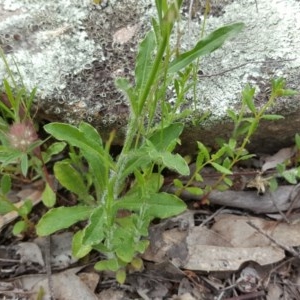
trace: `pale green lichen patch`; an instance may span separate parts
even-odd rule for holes
[[[257,1],[241,0],[228,4],[222,17],[209,17],[207,21],[206,33],[225,24],[237,22],[244,22],[246,26],[243,32],[233,39],[226,42],[222,48],[201,60],[200,67],[202,73],[199,77],[199,83],[197,89],[197,96],[195,100],[192,94],[187,95],[190,101],[196,101],[197,110],[210,111],[212,120],[219,119],[225,115],[228,108],[236,107],[240,101],[241,90],[248,83],[255,85],[257,89],[257,104],[265,102],[271,78],[276,77],[286,77],[289,87],[299,89],[299,77],[295,76],[300,73],[300,1]],[[183,39],[183,47],[188,44],[193,44],[199,36],[198,22],[192,21],[190,33],[191,38]],[[294,111],[295,107],[295,100],[285,100],[277,104],[279,110],[283,108]]]
[[[40,94],[45,98],[52,96],[55,88],[60,89],[66,87],[65,75],[71,72],[75,73],[79,72],[86,63],[92,62],[95,58],[94,53],[98,50],[98,58],[101,57],[101,47],[95,44],[93,40],[87,38],[87,33],[83,30],[79,30],[83,22],[87,17],[89,12],[90,1],[81,1],[80,7],[74,5],[74,1],[6,1],[0,1],[4,15],[8,13],[9,17],[0,22],[1,45],[6,53],[8,61],[15,75],[17,75],[17,71],[12,60],[13,57],[18,65],[23,80],[26,86],[31,90],[34,86],[38,86]],[[4,68],[0,67],[0,79],[4,76]]]

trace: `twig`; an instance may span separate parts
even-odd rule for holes
[[[216,216],[222,212],[223,209],[224,211],[225,206],[223,206],[220,208],[210,216],[203,221],[200,225],[199,227],[202,227],[206,224],[211,220],[216,217]]]
[[[300,184],[297,184],[291,193],[291,203],[289,208],[286,213],[286,216],[288,219],[292,211],[295,207],[296,202],[300,199]]]
[[[294,250],[293,248],[285,246],[280,243],[279,243],[272,237],[268,234],[261,230],[260,228],[250,221],[247,221],[246,223],[255,229],[264,236],[280,248],[288,252],[294,256],[300,258],[300,253]]]
[[[275,61],[273,60],[271,61],[252,61],[246,62],[242,64],[236,66],[220,72],[206,75],[199,75],[199,78],[208,78],[216,76],[224,75],[224,74],[236,69],[240,68],[246,65],[256,63],[274,63]],[[296,59],[284,59],[282,60],[276,60],[276,62],[279,62],[292,61]]]
[[[270,197],[273,204],[276,208],[283,219],[286,223],[290,223],[290,222],[287,217],[285,213],[284,215],[284,213],[279,207],[277,204],[277,203],[274,198],[273,194],[274,193],[270,191]]]
[[[46,271],[48,283],[50,298],[51,300],[55,300],[54,293],[53,281],[52,277],[51,262],[51,236],[47,236],[45,240],[46,240],[45,255],[45,259]]]

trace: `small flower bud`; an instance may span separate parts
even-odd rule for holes
[[[17,149],[23,152],[26,152],[31,144],[37,140],[38,138],[36,131],[32,123],[27,121],[28,122],[19,123],[15,123],[11,125],[9,130],[8,133],[8,137],[10,144],[12,148]]]

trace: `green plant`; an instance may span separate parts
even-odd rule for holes
[[[295,90],[285,89],[285,80],[281,78],[272,80],[272,86],[271,93],[267,101],[261,108],[257,108],[254,103],[255,88],[251,87],[247,84],[242,93],[242,104],[241,109],[237,113],[231,110],[228,111],[228,115],[233,122],[234,126],[232,135],[228,142],[221,140],[219,149],[215,152],[211,152],[210,149],[200,142],[197,142],[199,151],[196,160],[196,166],[195,170],[188,181],[184,182],[178,179],[173,182],[177,188],[176,194],[179,196],[184,189],[191,193],[197,195],[203,195],[204,200],[209,197],[209,193],[214,189],[225,190],[231,187],[233,183],[232,179],[233,171],[233,167],[239,162],[255,156],[247,151],[247,146],[251,138],[256,131],[261,120],[275,121],[284,118],[281,115],[269,114],[268,111],[275,103],[278,98],[284,96],[292,96],[298,93]],[[204,182],[200,171],[207,166],[212,166],[220,175],[212,186],[208,185],[203,189],[196,186],[191,186],[196,182]],[[286,171],[284,165],[278,165],[278,172],[291,183],[295,183],[299,170],[290,170]],[[296,135],[296,144],[300,147],[300,139]],[[272,184],[273,190],[275,187],[275,183],[273,179]]]
[[[11,203],[7,197],[8,189],[11,185],[11,179],[18,180],[22,182],[30,182],[42,177],[46,183],[43,200],[45,199],[44,203],[49,206],[53,205],[55,201],[55,195],[52,188],[53,184],[46,167],[46,163],[49,162],[52,156],[62,151],[66,144],[62,142],[52,144],[48,149],[42,151],[41,146],[44,142],[39,139],[36,126],[31,116],[31,110],[36,91],[34,88],[29,94],[23,84],[19,87],[15,79],[1,48],[0,55],[6,67],[8,78],[3,79],[3,90],[0,96],[0,110],[2,114],[0,118],[0,165],[1,181],[0,214],[6,213],[10,211],[16,211],[23,220],[15,224],[14,229],[14,233],[19,233],[29,228],[35,226],[29,222],[28,215],[32,208],[32,204],[29,198],[19,207]],[[50,195],[52,195],[52,202],[49,203]]]
[[[47,124],[43,129],[57,139],[66,142],[74,149],[68,159],[57,163],[54,168],[55,177],[66,188],[78,195],[79,204],[72,207],[58,207],[50,209],[41,219],[36,227],[38,235],[48,235],[58,230],[66,228],[79,221],[88,220],[87,225],[75,234],[73,241],[73,254],[78,257],[83,257],[94,249],[106,255],[107,259],[98,262],[94,267],[98,270],[108,269],[116,272],[117,279],[122,283],[125,279],[124,271],[127,264],[131,264],[135,267],[140,265],[137,255],[145,251],[149,243],[146,239],[150,222],[156,218],[167,218],[180,213],[186,209],[185,203],[175,195],[168,194],[160,191],[163,181],[163,170],[167,168],[183,175],[189,175],[189,168],[183,157],[173,153],[184,125],[177,120],[188,114],[187,110],[178,113],[184,103],[184,95],[191,86],[189,80],[192,75],[191,65],[196,59],[217,49],[230,37],[240,32],[244,25],[240,23],[225,26],[216,30],[196,44],[190,51],[178,54],[178,49],[173,50],[169,43],[173,27],[178,19],[182,0],[177,0],[172,2],[155,0],[159,20],[152,19],[153,30],[148,33],[140,45],[136,61],[134,86],[125,78],[117,79],[116,84],[127,96],[131,110],[123,148],[119,156],[114,160],[109,151],[114,135],[113,131],[108,141],[104,143],[96,130],[88,124],[83,122],[77,127],[68,124],[56,123]],[[174,105],[167,103],[167,87],[173,84],[176,92],[176,100]],[[82,157],[88,163],[88,170],[84,169],[81,162]]]

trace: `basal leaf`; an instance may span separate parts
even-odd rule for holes
[[[36,227],[37,234],[40,236],[44,236],[49,235],[59,230],[68,228],[72,225],[80,221],[87,220],[92,211],[92,207],[83,206],[63,207],[64,206],[56,208],[50,209],[47,213],[43,215]]]
[[[82,240],[84,245],[90,246],[98,244],[104,239],[105,235],[106,228],[107,216],[102,206],[100,206],[93,210],[89,220],[89,224],[85,227],[84,232],[84,234]]]
[[[92,249],[93,248],[89,245],[84,245],[82,242],[82,240],[84,233],[81,229],[80,231],[76,232],[72,240],[72,254],[77,258],[82,258],[88,254]]]
[[[177,57],[170,63],[168,71],[171,72],[176,72],[186,67],[196,59],[202,56],[210,53],[222,46],[225,41],[229,38],[237,34],[243,29],[244,25],[243,23],[237,23],[229,25],[217,29],[210,34],[205,38],[199,41],[193,49],[182,54]]]
[[[44,127],[47,132],[59,140],[65,141],[72,146],[77,147],[81,150],[84,156],[87,160],[92,171],[95,177],[95,182],[100,185],[103,190],[106,185],[107,181],[107,177],[105,175],[107,171],[106,167],[109,166],[113,169],[114,165],[111,158],[99,144],[100,143],[99,139],[96,143],[92,141],[92,136],[96,136],[95,132],[90,132],[87,134],[87,125],[80,125],[81,131],[74,126],[67,124],[54,122],[46,125]],[[97,140],[99,137],[97,135]]]
[[[132,197],[124,197],[119,201],[115,203],[115,209],[126,209],[136,211],[140,211],[142,208],[150,218],[167,218],[182,213],[186,209],[186,205],[181,199],[174,195],[162,192],[163,193],[154,193],[142,198]]]
[[[79,125],[79,130],[84,134],[85,138],[88,142],[90,146],[94,147],[98,152],[102,152],[103,150],[103,145],[102,140],[98,132],[94,127],[89,124],[85,122],[81,122]]]
[[[63,187],[76,194],[83,198],[86,196],[88,196],[88,192],[87,187],[84,181],[83,180],[82,175],[67,161],[61,161],[54,164],[54,173],[56,178]]]

